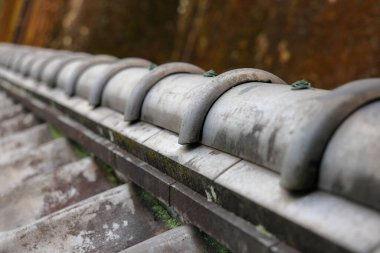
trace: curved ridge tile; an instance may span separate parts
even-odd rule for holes
[[[104,89],[107,84],[112,78],[114,76],[125,69],[135,67],[148,67],[151,63],[150,61],[140,58],[131,58],[133,57],[121,60],[114,64],[110,65],[106,72],[96,80],[91,88],[88,98],[90,105],[97,107],[101,104],[102,96]]]
[[[35,61],[36,60],[40,58],[44,58],[49,55],[52,54],[52,50],[39,50],[29,54],[23,58],[22,62],[20,64],[19,72],[22,76],[27,77],[30,69]]]
[[[197,98],[193,100],[191,104],[187,107],[187,111],[184,114],[179,133],[179,144],[187,144],[196,142],[200,140],[200,136],[204,120],[213,103],[225,92],[229,89],[237,85],[247,82],[260,82],[271,83],[286,84],[283,80],[272,74],[263,70],[247,68],[243,68],[241,69],[231,70],[213,78],[212,82],[210,82],[209,88]]]
[[[9,45],[3,48],[1,64],[6,68],[10,69],[12,64],[16,57],[17,56],[23,52],[27,51],[29,49],[17,50],[17,48],[15,46]]]
[[[70,64],[72,62],[84,59],[88,57],[91,57],[91,55],[83,53],[72,53],[62,57],[56,58],[54,58],[49,61],[49,65],[48,65],[42,70],[41,75],[41,81],[46,84],[50,87],[55,87],[57,84],[58,77],[62,69],[63,70],[64,69],[66,65]]]
[[[89,94],[92,87],[96,81],[107,73],[107,69],[112,65],[112,63],[106,62],[102,63],[101,63],[93,65],[89,67],[81,73],[76,83],[74,95],[81,97],[87,100],[88,100]]]
[[[24,76],[32,79],[36,81],[38,81],[33,77],[38,73],[41,63],[43,62],[48,58],[57,54],[59,54],[59,51],[51,50],[35,57],[29,62],[29,66],[25,69]]]
[[[286,149],[291,143],[295,135],[298,134],[298,123],[310,119],[308,102],[328,92],[323,90],[313,89],[298,91],[293,91],[289,85],[267,83],[249,82],[237,86],[228,90],[213,104],[206,117],[203,126],[201,140],[202,144],[215,148],[242,158],[270,169],[279,173],[281,172]],[[304,105],[301,108],[305,108],[305,112],[300,109],[300,105]]]
[[[125,103],[124,118],[127,121],[134,121],[140,119],[140,114],[145,97],[148,92],[157,82],[163,78],[172,74],[179,73],[188,73],[199,74],[204,73],[204,70],[194,65],[188,63],[176,62],[164,64],[159,66],[154,69],[141,80],[139,86],[133,90],[128,98]]]
[[[358,109],[344,121],[334,133],[324,152],[319,171],[318,187],[329,192],[331,192],[370,206],[380,210],[380,145],[380,101],[375,101]]]
[[[72,70],[72,71],[66,80],[66,82],[64,88],[65,93],[69,96],[73,96],[75,93],[76,83],[77,85],[78,80],[82,74],[83,73],[89,68],[95,65],[114,62],[118,58],[116,58],[112,56],[105,56],[101,55],[103,56],[96,56],[88,60],[84,61],[80,64],[76,66],[76,68]]]
[[[124,113],[125,104],[127,99],[125,98],[130,98],[131,94],[134,89],[140,85],[140,81],[143,77],[149,73],[149,69],[146,67],[130,67],[122,70],[110,78],[101,95],[101,105],[112,109],[120,113]]]
[[[29,76],[36,81],[41,81],[41,76],[42,72],[44,69],[49,63],[51,61],[54,59],[64,57],[72,52],[68,51],[61,50],[63,51],[58,51],[51,54],[43,58],[37,60],[31,68],[29,72]]]
[[[12,51],[9,55],[9,57],[6,62],[6,67],[11,70],[14,71],[16,71],[18,67],[19,63],[20,60],[29,53],[32,52],[33,48],[32,47],[28,47],[22,48],[16,46],[12,46],[10,50]]]
[[[310,120],[302,121],[299,124],[299,129],[302,129],[293,139],[286,151],[285,157],[281,172],[281,186],[288,190],[295,191],[309,190],[315,188],[317,184],[319,166],[323,155],[324,150],[333,134],[339,126],[349,115],[362,106],[372,101],[380,98],[380,78],[354,81],[346,84],[316,99],[314,107],[319,107],[319,112],[309,116]]]
[[[35,51],[33,50],[21,52],[16,55],[15,59],[12,64],[11,69],[15,72],[20,72],[21,66],[24,60],[24,59],[30,57],[28,56],[35,53]]]
[[[174,132],[179,133],[181,123],[184,113],[191,102],[207,89],[209,89],[211,79],[200,74],[178,73],[165,77],[157,82],[150,90],[147,94],[144,100],[141,111],[141,120],[164,128]]]

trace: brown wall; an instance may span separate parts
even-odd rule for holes
[[[0,40],[9,42],[13,41],[19,22],[20,24],[19,19],[21,15],[21,11],[23,6],[23,1],[21,0],[16,0],[12,1],[8,0],[0,0]]]
[[[94,53],[106,53],[121,57],[134,56],[144,57],[159,63],[182,60],[196,64],[206,69],[214,69],[219,72],[238,67],[252,67],[265,69],[290,82],[305,78],[310,81],[317,87],[332,88],[354,79],[380,76],[380,0],[327,0],[321,1],[283,0],[167,0],[159,1],[147,0],[0,0],[0,40],[43,46],[81,50]],[[16,39],[14,30],[17,25],[22,28]],[[24,13],[19,5],[24,5],[29,2]]]

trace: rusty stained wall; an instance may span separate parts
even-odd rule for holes
[[[21,43],[33,45],[50,46],[51,42],[51,38],[57,37],[60,32],[61,21],[67,10],[68,1],[62,0],[30,0],[24,2],[29,2],[28,9],[23,26],[18,42]]]
[[[261,68],[272,72],[289,82],[304,79],[310,80],[318,88],[332,88],[351,80],[368,77],[380,76],[380,0],[325,0],[321,1],[281,0],[237,0],[233,1],[217,0],[167,0],[163,1],[143,0],[48,0],[31,0],[31,5],[20,42],[35,45],[116,55],[120,57],[139,56],[161,63],[181,60],[196,64],[206,69],[214,69],[219,72],[238,67],[250,67]],[[1,0],[6,3],[13,0]]]
[[[21,13],[23,6],[23,0],[16,0],[12,1],[6,0],[0,0],[0,40],[3,41],[8,41],[8,42],[12,41],[15,34],[18,26],[20,22],[19,23],[19,18],[22,16]]]

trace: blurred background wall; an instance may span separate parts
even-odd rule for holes
[[[247,67],[260,68],[274,73],[290,83],[300,79],[306,79],[312,82],[314,86],[322,88],[333,88],[351,80],[368,77],[380,77],[380,0],[324,0],[316,1],[294,0],[118,0],[0,0],[0,40],[14,43],[115,55],[119,57],[135,56],[147,58],[159,64],[170,61],[187,61],[207,69],[213,69],[220,73],[232,68]]]

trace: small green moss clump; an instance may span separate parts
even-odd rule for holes
[[[115,186],[120,184],[121,183],[119,179],[117,177],[115,172],[113,168],[109,166],[105,163],[95,157],[96,162],[99,166],[99,167],[105,175],[110,182]],[[72,148],[75,155],[78,159],[82,159],[87,157],[91,155],[90,154],[87,150],[77,143],[71,140],[69,141],[70,143]],[[49,124],[48,127],[49,131],[51,135],[54,139],[62,138],[64,137],[63,133],[53,126]]]
[[[116,186],[122,184],[122,181],[118,178],[114,169],[110,166],[99,159],[95,157],[94,158],[97,164],[101,170],[105,175],[108,180],[108,181],[112,183],[112,185]]]
[[[70,143],[77,158],[80,159],[87,157],[90,155],[88,151],[86,150],[81,146],[77,143],[73,141],[70,141]]]
[[[55,139],[56,139],[64,137],[64,136],[61,131],[60,131],[56,128],[50,124],[48,124],[48,129],[50,133],[54,140]]]
[[[207,234],[203,232],[201,232],[203,238],[206,243],[210,248],[212,252],[219,253],[231,253],[231,251],[222,245],[213,238]]]
[[[257,225],[256,228],[258,232],[268,237],[269,238],[277,238],[272,234],[262,225]]]
[[[75,142],[71,141],[70,142],[70,143],[77,158],[82,159],[80,158],[88,157],[89,155],[89,153],[81,146]],[[53,138],[56,139],[65,137],[62,132],[53,126],[49,124],[48,127],[50,133]]]
[[[172,229],[177,227],[181,225],[181,222],[177,219],[171,216],[170,214],[163,204],[156,198],[151,194],[143,190],[141,190],[141,196],[147,205],[152,211],[155,217],[160,220],[164,222],[168,228]]]

